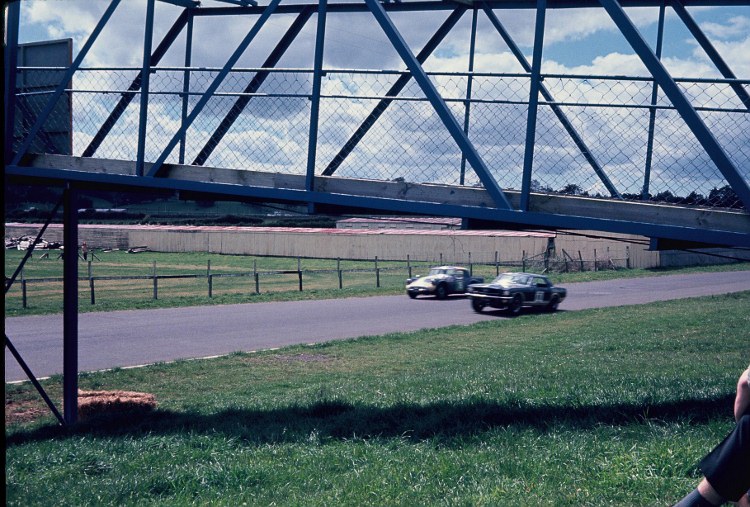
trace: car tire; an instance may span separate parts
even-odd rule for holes
[[[446,298],[448,294],[448,292],[447,288],[445,284],[441,284],[436,287],[435,294],[436,298],[441,300]]]
[[[476,299],[472,298],[471,303],[473,310],[477,313],[481,313],[484,308],[487,304],[485,302],[478,299]]]
[[[546,308],[547,312],[553,312],[557,311],[560,301],[559,296],[555,295],[554,294],[551,298],[551,299]]]
[[[512,316],[516,316],[520,314],[522,310],[523,300],[521,294],[516,294],[511,302],[508,307],[508,311]]]
[[[417,295],[417,293],[413,292],[408,292],[407,290],[407,295],[412,299],[416,299]]]

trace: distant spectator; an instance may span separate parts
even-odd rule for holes
[[[86,241],[83,241],[82,246],[82,251],[83,259],[86,261],[88,257],[88,247]]]

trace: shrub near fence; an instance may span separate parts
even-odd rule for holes
[[[538,272],[561,272],[627,268],[627,259],[583,259],[579,251],[577,259],[563,251],[563,256],[552,256],[544,252],[515,261],[501,260],[497,252],[493,263],[472,263],[470,252],[464,262],[450,262],[441,256],[432,260],[420,260],[340,259],[221,256],[221,262],[212,266],[211,259],[206,259],[205,267],[200,268],[193,262],[198,254],[161,254],[150,252],[151,263],[142,261],[141,254],[129,255],[122,252],[102,253],[79,266],[79,300],[94,305],[104,302],[135,303],[163,298],[237,296],[258,295],[262,293],[333,289],[402,288],[406,278],[424,274],[434,265],[455,264],[467,266],[474,275],[490,280],[502,271],[515,270]],[[27,264],[16,283],[6,295],[6,310],[29,308],[32,301],[34,307],[62,307],[62,262],[48,257],[47,261],[38,258]],[[11,264],[17,255],[6,255],[6,263]],[[267,269],[268,265],[285,269]],[[39,274],[57,276],[32,276]],[[267,268],[258,268],[263,263]]]

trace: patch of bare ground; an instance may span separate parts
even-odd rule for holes
[[[133,414],[140,414],[151,411],[158,406],[154,394],[128,391],[85,391],[79,390],[78,399],[78,417],[81,422],[92,418],[111,417],[116,417]],[[42,417],[50,415],[50,410],[41,399],[17,400],[6,398],[5,409],[5,425],[32,423]]]
[[[245,359],[247,362],[259,364],[260,363],[267,363],[271,362],[288,364],[293,363],[328,363],[334,361],[334,356],[323,354],[317,354],[301,353],[299,354],[279,354],[268,356],[251,356]]]
[[[6,399],[5,410],[5,425],[29,423],[51,413],[41,400],[10,400]]]

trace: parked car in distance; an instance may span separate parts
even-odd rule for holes
[[[406,280],[406,292],[409,297],[413,299],[420,295],[433,295],[438,299],[444,299],[452,294],[465,294],[467,287],[471,284],[483,283],[484,279],[480,277],[472,277],[469,270],[465,268],[456,266],[441,266],[431,268],[427,275],[410,278]]]
[[[554,286],[547,276],[530,273],[511,273],[502,273],[491,282],[486,284],[472,284],[468,287],[467,294],[471,301],[472,308],[477,312],[481,312],[485,307],[489,307],[507,310],[512,315],[519,315],[524,307],[532,307],[539,308],[549,311],[556,311],[560,303],[565,299],[568,291],[564,288]]]

